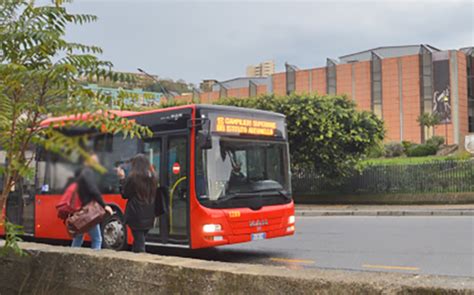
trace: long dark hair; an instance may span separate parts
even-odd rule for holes
[[[130,173],[128,177],[128,182],[132,184],[135,190],[136,196],[139,200],[145,201],[151,203],[154,198],[157,187],[157,180],[152,167],[147,157],[143,154],[139,154],[132,158],[131,163],[131,168]]]

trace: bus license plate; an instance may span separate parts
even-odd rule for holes
[[[266,233],[254,233],[256,234],[251,234],[251,239],[252,241],[259,240],[264,240],[266,237]]]

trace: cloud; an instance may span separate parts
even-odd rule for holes
[[[73,27],[68,34],[68,38],[86,43],[101,45],[105,51],[104,58],[111,60],[118,70],[134,71],[138,66],[158,75],[197,83],[202,79],[208,78],[225,79],[244,75],[246,65],[273,58],[281,71],[286,60],[303,68],[324,65],[326,57],[335,57],[379,46],[427,43],[442,49],[453,49],[473,44],[474,3],[461,1],[435,2],[429,1],[421,2],[403,1],[399,2],[311,1],[298,2],[290,1],[259,1],[197,1],[99,1],[82,1],[71,5],[72,11],[92,13],[99,16],[99,22],[82,27]]]

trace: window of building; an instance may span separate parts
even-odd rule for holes
[[[336,63],[329,59],[327,59],[326,75],[327,83],[327,93],[331,95],[335,95],[337,90],[336,70]]]
[[[372,87],[371,96],[371,109],[378,117],[382,118],[383,114],[382,109],[382,61],[380,56],[372,52],[371,69],[371,89]]]
[[[286,63],[285,65],[286,71],[286,94],[289,95],[294,92],[295,92],[296,88],[296,69],[295,67],[291,65]]]
[[[471,50],[467,56],[467,80],[468,100],[468,116],[469,132],[474,132],[474,49],[471,49]]]
[[[421,93],[421,99],[422,113],[432,113],[433,109],[433,79],[432,58],[432,54],[429,50],[422,46],[421,51],[420,65],[421,73],[420,85]]]
[[[219,87],[220,88],[219,91],[219,98],[223,98],[227,97],[228,93],[227,95],[227,89],[228,88],[224,87],[221,83]]]
[[[250,80],[249,81],[249,97],[256,97],[257,95],[257,84]]]

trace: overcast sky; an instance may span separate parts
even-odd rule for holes
[[[245,75],[246,65],[269,59],[276,61],[278,71],[282,71],[285,61],[303,68],[323,66],[327,57],[337,58],[342,55],[381,46],[427,43],[441,49],[454,49],[474,45],[474,1],[444,1],[440,2],[386,1],[363,2],[359,1],[225,1],[159,1],[76,0],[69,6],[72,12],[92,13],[99,17],[98,22],[79,27],[72,27],[68,33],[68,40],[101,46],[105,50],[102,58],[112,61],[118,71],[135,71],[138,66],[151,73],[175,79],[181,78],[189,82],[198,83],[203,79],[213,78],[223,80]]]

